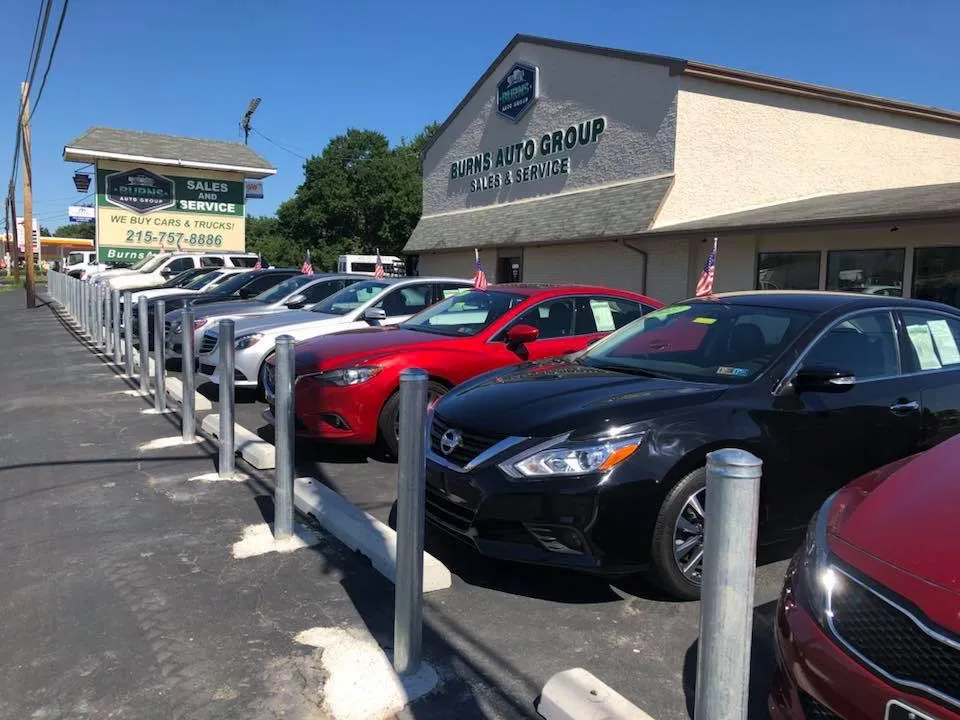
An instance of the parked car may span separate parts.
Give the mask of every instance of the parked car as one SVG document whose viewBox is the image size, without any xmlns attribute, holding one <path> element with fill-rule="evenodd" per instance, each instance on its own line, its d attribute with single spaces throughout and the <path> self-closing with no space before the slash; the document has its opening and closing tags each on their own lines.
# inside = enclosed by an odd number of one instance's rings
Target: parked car
<svg viewBox="0 0 960 720">
<path fill-rule="evenodd" d="M 221 285 L 235 275 L 252 272 L 242 268 L 207 268 L 181 287 L 163 287 L 132 291 L 131 298 L 133 302 L 132 311 L 135 316 L 139 310 L 139 297 L 145 297 L 148 301 L 148 307 L 151 311 L 157 299 L 163 299 L 170 309 L 181 308 L 186 300 L 195 296 L 213 292 Z M 122 291 L 120 295 L 121 311 L 125 303 L 124 296 L 127 291 Z"/>
<path fill-rule="evenodd" d="M 250 253 L 176 252 L 163 252 L 146 257 L 146 262 L 142 261 L 128 270 L 111 270 L 100 273 L 92 280 L 97 283 L 108 283 L 111 288 L 121 290 L 150 287 L 158 287 L 173 276 L 190 268 L 207 267 L 216 267 L 253 268 L 257 261 L 258 255 Z"/>
<path fill-rule="evenodd" d="M 71 251 L 67 256 L 63 265 L 62 271 L 72 277 L 77 278 L 82 277 L 83 273 L 97 263 L 97 254 L 95 250 L 90 251 Z"/>
<path fill-rule="evenodd" d="M 431 403 L 455 385 L 483 372 L 524 361 L 572 353 L 663 304 L 639 294 L 597 287 L 569 286 L 503 285 L 455 294 L 395 326 L 368 328 L 304 341 L 297 346 L 296 412 L 300 434 L 314 438 L 369 445 L 377 441 L 396 457 L 399 433 L 399 374 L 407 367 L 423 368 L 430 374 L 429 395 Z M 273 363 L 268 361 L 265 383 L 267 398 L 272 403 Z M 270 410 L 264 416 L 272 421 Z"/>
<path fill-rule="evenodd" d="M 696 598 L 700 592 L 707 452 L 720 447 L 741 447 L 763 459 L 760 542 L 776 541 L 803 527 L 813 510 L 834 490 L 865 472 L 928 447 L 960 430 L 960 310 L 937 304 L 898 298 L 842 293 L 745 292 L 688 300 L 653 312 L 568 359 L 534 362 L 482 375 L 447 392 L 433 408 L 427 471 L 427 515 L 430 521 L 492 556 L 612 574 L 647 570 L 661 587 L 678 598 Z"/>
<path fill-rule="evenodd" d="M 777 663 L 768 703 L 773 720 L 871 720 L 960 720 L 960 527 L 955 518 L 960 502 L 960 486 L 956 470 L 960 457 L 960 438 L 954 437 L 927 451 L 869 472 L 830 497 L 811 520 L 805 543 L 790 564 L 778 605 L 776 623 Z"/>
<path fill-rule="evenodd" d="M 223 319 L 238 319 L 271 314 L 288 310 L 310 310 L 320 301 L 351 284 L 367 278 L 361 275 L 321 274 L 307 275 L 300 273 L 289 278 L 247 301 L 224 301 L 198 305 L 194 310 L 195 314 L 194 329 L 194 347 L 197 354 L 206 328 L 215 327 Z M 166 347 L 170 357 L 181 357 L 183 339 L 181 321 L 177 314 L 167 322 Z"/>
<path fill-rule="evenodd" d="M 176 289 L 184 287 L 198 277 L 214 272 L 218 268 L 214 267 L 203 267 L 190 269 L 177 274 L 159 286 L 155 286 L 149 285 L 136 288 L 126 288 L 120 292 L 131 292 L 135 300 L 142 292 L 155 291 L 164 291 L 172 289 Z"/>
<path fill-rule="evenodd" d="M 235 327 L 235 383 L 238 388 L 262 388 L 260 383 L 265 360 L 274 353 L 277 336 L 288 334 L 298 341 L 342 331 L 377 325 L 395 325 L 451 293 L 471 287 L 472 279 L 418 277 L 414 278 L 388 278 L 354 283 L 317 304 L 311 311 L 290 311 L 277 315 L 240 320 Z M 199 371 L 215 383 L 220 383 L 217 367 L 219 361 L 219 333 L 217 328 L 210 328 L 205 333 L 200 347 Z"/>
</svg>

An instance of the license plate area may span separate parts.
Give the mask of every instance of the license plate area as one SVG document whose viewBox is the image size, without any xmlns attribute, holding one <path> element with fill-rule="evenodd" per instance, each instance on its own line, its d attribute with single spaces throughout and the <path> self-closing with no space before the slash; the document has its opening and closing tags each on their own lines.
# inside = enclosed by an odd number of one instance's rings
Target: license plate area
<svg viewBox="0 0 960 720">
<path fill-rule="evenodd" d="M 937 718 L 895 700 L 890 700 L 887 705 L 884 720 L 938 720 Z"/>
</svg>

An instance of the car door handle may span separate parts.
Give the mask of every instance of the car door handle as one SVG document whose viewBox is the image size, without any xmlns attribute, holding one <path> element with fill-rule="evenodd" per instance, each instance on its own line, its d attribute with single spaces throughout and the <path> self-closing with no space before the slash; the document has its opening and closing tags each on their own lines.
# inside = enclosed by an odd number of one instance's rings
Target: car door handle
<svg viewBox="0 0 960 720">
<path fill-rule="evenodd" d="M 896 414 L 906 414 L 915 411 L 919 409 L 919 401 L 910 401 L 908 402 L 897 402 L 889 407 L 890 411 Z"/>
</svg>

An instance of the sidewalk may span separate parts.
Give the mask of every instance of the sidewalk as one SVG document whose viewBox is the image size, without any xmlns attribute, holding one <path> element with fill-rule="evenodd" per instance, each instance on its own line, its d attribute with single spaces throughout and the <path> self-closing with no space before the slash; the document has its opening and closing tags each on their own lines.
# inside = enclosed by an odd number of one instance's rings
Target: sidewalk
<svg viewBox="0 0 960 720">
<path fill-rule="evenodd" d="M 0 546 L 5 580 L 0 586 L 0 717 L 23 718 L 320 718 L 331 717 L 330 693 L 360 700 L 374 688 L 351 687 L 340 670 L 370 657 L 359 652 L 371 638 L 386 648 L 392 643 L 393 586 L 334 540 L 319 536 L 318 544 L 291 552 L 235 557 L 235 544 L 271 519 L 270 487 L 257 476 L 236 483 L 190 479 L 215 472 L 216 450 L 208 444 L 156 447 L 159 439 L 179 437 L 179 418 L 154 414 L 151 405 L 65 325 L 49 305 L 26 311 L 22 291 L 0 293 L 0 329 L 6 341 L 0 348 Z M 399 718 L 534 717 L 532 708 L 489 683 L 436 634 L 425 630 L 424 657 L 438 670 L 440 688 L 412 705 Z"/>
</svg>

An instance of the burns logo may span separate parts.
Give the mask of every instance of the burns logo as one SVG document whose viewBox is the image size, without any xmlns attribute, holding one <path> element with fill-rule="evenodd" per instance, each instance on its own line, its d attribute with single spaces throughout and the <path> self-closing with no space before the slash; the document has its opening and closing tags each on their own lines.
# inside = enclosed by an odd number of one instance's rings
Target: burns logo
<svg viewBox="0 0 960 720">
<path fill-rule="evenodd" d="M 497 113 L 503 117 L 515 122 L 535 103 L 539 93 L 539 76 L 537 67 L 519 63 L 514 63 L 497 85 Z"/>
</svg>

